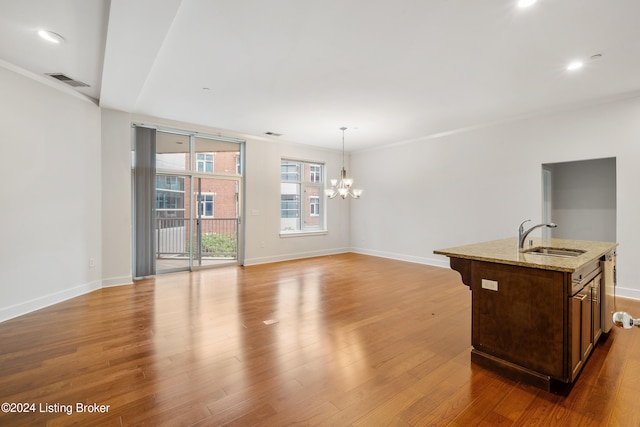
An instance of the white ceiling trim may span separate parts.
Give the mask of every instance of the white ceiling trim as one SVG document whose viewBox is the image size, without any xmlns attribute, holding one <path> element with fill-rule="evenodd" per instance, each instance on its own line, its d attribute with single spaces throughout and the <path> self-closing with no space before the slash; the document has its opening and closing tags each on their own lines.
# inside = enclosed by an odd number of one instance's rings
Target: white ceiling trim
<svg viewBox="0 0 640 427">
<path fill-rule="evenodd" d="M 4 68 L 30 79 L 48 86 L 52 88 L 74 97 L 98 106 L 98 101 L 90 96 L 81 93 L 59 81 L 47 76 L 35 73 L 0 59 L 0 67 Z"/>
</svg>

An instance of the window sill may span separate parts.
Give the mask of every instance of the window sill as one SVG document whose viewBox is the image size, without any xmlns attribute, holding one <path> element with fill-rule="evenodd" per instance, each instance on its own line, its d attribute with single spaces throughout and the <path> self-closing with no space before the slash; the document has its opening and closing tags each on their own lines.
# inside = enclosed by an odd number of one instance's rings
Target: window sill
<svg viewBox="0 0 640 427">
<path fill-rule="evenodd" d="M 327 235 L 329 231 L 325 230 L 319 230 L 317 231 L 288 231 L 290 232 L 281 231 L 279 235 L 281 238 L 298 237 L 310 236 Z"/>
</svg>

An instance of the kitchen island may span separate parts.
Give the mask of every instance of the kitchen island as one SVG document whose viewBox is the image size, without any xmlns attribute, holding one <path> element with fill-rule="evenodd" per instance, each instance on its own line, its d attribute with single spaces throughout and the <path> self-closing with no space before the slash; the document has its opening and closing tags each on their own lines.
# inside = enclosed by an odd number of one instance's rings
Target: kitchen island
<svg viewBox="0 0 640 427">
<path fill-rule="evenodd" d="M 554 391 L 575 380 L 602 333 L 610 331 L 616 243 L 555 239 L 532 239 L 531 246 L 523 250 L 518 249 L 518 239 L 511 238 L 433 251 L 449 257 L 451 268 L 459 272 L 463 282 L 472 292 L 472 361 L 513 379 L 531 384 L 550 391 Z"/>
</svg>

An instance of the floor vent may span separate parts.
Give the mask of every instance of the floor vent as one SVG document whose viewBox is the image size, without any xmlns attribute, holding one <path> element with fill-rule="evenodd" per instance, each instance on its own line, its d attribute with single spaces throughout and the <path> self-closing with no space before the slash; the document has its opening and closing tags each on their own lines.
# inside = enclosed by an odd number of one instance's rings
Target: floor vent
<svg viewBox="0 0 640 427">
<path fill-rule="evenodd" d="M 46 75 L 50 76 L 60 81 L 73 87 L 89 87 L 89 85 L 83 82 L 76 80 L 73 79 L 61 73 L 46 73 Z"/>
</svg>

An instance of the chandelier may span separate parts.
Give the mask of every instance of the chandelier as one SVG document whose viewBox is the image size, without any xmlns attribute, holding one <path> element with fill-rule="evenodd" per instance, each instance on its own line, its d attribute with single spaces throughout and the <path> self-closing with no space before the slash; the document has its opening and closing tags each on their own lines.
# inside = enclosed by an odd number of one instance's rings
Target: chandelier
<svg viewBox="0 0 640 427">
<path fill-rule="evenodd" d="M 335 179 L 331 179 L 331 189 L 325 189 L 325 193 L 329 199 L 332 199 L 339 195 L 341 198 L 346 199 L 348 195 L 356 199 L 360 198 L 363 190 L 361 189 L 352 188 L 353 183 L 353 179 L 347 177 L 346 171 L 344 167 L 344 131 L 348 128 L 344 127 L 341 127 L 342 133 L 342 163 L 341 176 L 339 180 Z"/>
</svg>

